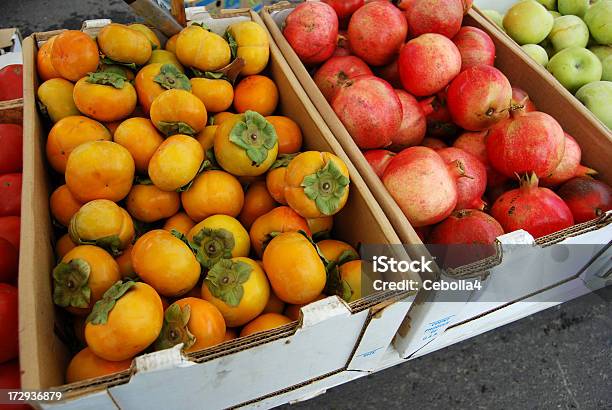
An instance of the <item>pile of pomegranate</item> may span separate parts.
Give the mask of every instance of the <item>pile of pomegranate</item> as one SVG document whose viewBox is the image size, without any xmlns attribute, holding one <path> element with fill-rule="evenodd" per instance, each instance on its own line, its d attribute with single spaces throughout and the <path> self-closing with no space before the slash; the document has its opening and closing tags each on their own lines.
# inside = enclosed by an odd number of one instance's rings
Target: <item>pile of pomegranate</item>
<svg viewBox="0 0 612 410">
<path fill-rule="evenodd" d="M 511 85 L 503 73 L 494 67 L 496 47 L 487 33 L 475 27 L 462 26 L 464 16 L 471 7 L 472 0 L 404 0 L 398 1 L 324 0 L 299 4 L 287 18 L 283 34 L 303 63 L 313 70 L 315 82 L 380 179 L 424 241 L 437 244 L 491 244 L 499 235 L 521 229 L 537 238 L 595 218 L 612 208 L 612 187 L 593 178 L 597 171 L 581 165 L 581 148 L 553 117 L 538 110 L 525 91 Z"/>
</svg>

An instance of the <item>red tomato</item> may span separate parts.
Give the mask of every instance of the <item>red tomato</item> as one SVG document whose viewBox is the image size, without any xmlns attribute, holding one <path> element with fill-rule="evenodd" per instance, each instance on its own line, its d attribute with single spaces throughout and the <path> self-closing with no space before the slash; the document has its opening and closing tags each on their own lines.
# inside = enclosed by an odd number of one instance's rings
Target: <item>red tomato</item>
<svg viewBox="0 0 612 410">
<path fill-rule="evenodd" d="M 22 173 L 14 173 L 8 174 L 0 175 L 0 216 L 20 216 L 21 208 Z"/>
<path fill-rule="evenodd" d="M 21 385 L 20 380 L 20 369 L 18 360 L 14 360 L 6 363 L 0 364 L 0 389 L 9 389 L 14 390 L 19 389 Z M 29 405 L 14 404 L 9 405 L 2 405 L 2 410 L 17 410 L 30 409 Z"/>
<path fill-rule="evenodd" d="M 8 65 L 0 70 L 0 101 L 3 101 L 21 98 L 23 97 L 23 70 L 21 64 L 15 64 L 13 65 Z"/>
<path fill-rule="evenodd" d="M 18 252 L 17 248 L 12 245 L 8 240 L 4 238 L 0 238 L 0 282 L 4 282 L 11 283 L 17 278 L 18 268 Z"/>
<path fill-rule="evenodd" d="M 21 125 L 13 124 L 0 124 L 0 174 L 16 172 L 21 172 L 22 168 L 22 139 L 23 130 Z"/>
<path fill-rule="evenodd" d="M 339 20 L 344 20 L 348 21 L 351 15 L 358 9 L 364 5 L 365 1 L 363 0 L 323 0 L 323 2 L 331 6 L 336 12 L 338 16 Z"/>
<path fill-rule="evenodd" d="M 20 242 L 20 216 L 8 216 L 6 217 L 0 217 L 0 237 L 8 240 L 15 248 L 19 250 Z"/>
<path fill-rule="evenodd" d="M 18 356 L 18 292 L 16 287 L 6 284 L 0 283 L 0 363 L 3 363 Z"/>
</svg>

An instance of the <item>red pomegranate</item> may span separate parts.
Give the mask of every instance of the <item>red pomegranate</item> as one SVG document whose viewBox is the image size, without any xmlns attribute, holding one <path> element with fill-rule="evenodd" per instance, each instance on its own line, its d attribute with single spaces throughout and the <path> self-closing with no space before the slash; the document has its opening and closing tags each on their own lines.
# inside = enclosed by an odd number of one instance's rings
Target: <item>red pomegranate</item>
<svg viewBox="0 0 612 410">
<path fill-rule="evenodd" d="M 492 207 L 491 214 L 502 226 L 506 232 L 512 232 L 521 229 L 531 234 L 535 239 L 570 227 L 575 223 L 571 211 L 559 196 L 547 188 L 538 187 L 538 178 L 534 173 L 521 177 L 521 183 L 519 188 L 507 192 L 499 197 Z"/>
<path fill-rule="evenodd" d="M 512 86 L 512 103 L 513 109 L 518 110 L 522 110 L 527 112 L 538 111 L 535 105 L 532 101 L 529 96 L 525 91 L 520 88 Z"/>
<path fill-rule="evenodd" d="M 349 40 L 348 35 L 345 31 L 341 31 L 338 35 L 337 40 L 337 44 L 332 57 L 336 57 L 345 56 L 351 55 Z"/>
<path fill-rule="evenodd" d="M 406 39 L 408 29 L 406 19 L 401 11 L 388 1 L 379 0 L 367 3 L 356 11 L 350 19 L 348 30 L 352 52 L 372 66 L 382 66 L 390 63 Z"/>
<path fill-rule="evenodd" d="M 576 223 L 581 223 L 589 221 L 598 217 L 612 209 L 612 188 L 604 182 L 593 179 L 589 177 L 579 177 L 571 179 L 567 182 L 559 189 L 558 194 L 565 202 L 569 208 L 573 216 Z"/>
<path fill-rule="evenodd" d="M 352 14 L 357 10 L 364 5 L 365 1 L 363 0 L 323 0 L 323 2 L 329 4 L 335 11 L 342 26 L 346 26 Z"/>
<path fill-rule="evenodd" d="M 486 205 L 482 198 L 485 192 L 487 185 L 487 176 L 485 166 L 473 155 L 456 147 L 450 147 L 436 151 L 448 165 L 459 160 L 463 166 L 466 178 L 458 178 L 457 183 L 458 198 L 455 210 L 468 209 L 476 209 L 481 210 L 485 209 Z"/>
<path fill-rule="evenodd" d="M 449 147 L 446 143 L 439 139 L 430 137 L 427 137 L 422 140 L 421 146 L 429 148 L 435 150 L 433 151 L 437 151 Z"/>
<path fill-rule="evenodd" d="M 433 98 L 431 104 L 432 112 L 427 117 L 427 134 L 435 138 L 450 139 L 456 136 L 459 131 L 458 127 L 452 120 L 447 104 L 447 92 L 446 90 L 438 92 Z"/>
<path fill-rule="evenodd" d="M 410 9 L 415 2 L 417 0 L 395 0 L 394 3 L 400 9 L 405 11 Z"/>
<path fill-rule="evenodd" d="M 461 175 L 455 171 L 451 172 L 451 168 L 444 161 L 434 150 L 424 147 L 411 147 L 404 150 L 393 158 L 386 169 L 382 179 L 385 186 L 397 203 L 411 224 L 415 227 L 419 227 L 437 223 L 449 216 L 455 207 L 458 198 L 456 180 Z M 452 164 L 453 169 L 458 169 L 459 164 Z"/>
<path fill-rule="evenodd" d="M 402 106 L 403 118 L 399 130 L 392 138 L 392 144 L 394 148 L 399 149 L 417 145 L 421 143 L 425 136 L 427 128 L 426 116 L 431 110 L 430 100 L 425 100 L 421 102 L 417 101 L 412 95 L 403 90 L 395 90 L 400 100 Z"/>
<path fill-rule="evenodd" d="M 512 91 L 510 83 L 503 73 L 492 66 L 481 65 L 469 68 L 457 76 L 451 83 L 448 89 L 448 98 L 447 102 L 450 113 L 455 123 L 466 130 L 479 131 L 487 129 L 509 116 L 509 110 L 511 105 Z"/>
<path fill-rule="evenodd" d="M 415 0 L 406 12 L 410 34 L 416 37 L 426 33 L 436 33 L 451 38 L 457 34 L 461 27 L 464 13 L 463 0 Z"/>
<path fill-rule="evenodd" d="M 429 243 L 434 244 L 490 244 L 494 243 L 497 237 L 503 235 L 504 231 L 499 222 L 489 215 L 481 211 L 472 209 L 461 209 L 453 212 L 449 217 L 439 224 L 434 227 L 428 238 Z"/>
<path fill-rule="evenodd" d="M 557 167 L 562 159 L 565 147 L 565 137 L 562 128 L 554 118 L 547 114 L 537 111 L 535 112 L 515 112 L 512 116 L 493 127 L 486 140 L 488 156 L 492 166 L 505 176 L 512 177 L 516 174 L 521 174 L 533 172 L 539 177 L 550 175 Z"/>
<path fill-rule="evenodd" d="M 581 176 L 594 175 L 598 172 L 580 164 L 581 158 L 581 149 L 580 147 L 573 137 L 566 133 L 564 133 L 565 137 L 565 150 L 561 161 L 554 171 L 550 175 L 540 179 L 540 186 L 552 187 L 557 186 L 575 177 Z"/>
<path fill-rule="evenodd" d="M 495 46 L 490 36 L 485 32 L 477 28 L 468 26 L 464 26 L 459 31 L 456 36 L 452 39 L 459 50 L 462 58 L 462 71 L 474 66 L 483 65 L 489 65 L 493 67 L 496 53 Z"/>
<path fill-rule="evenodd" d="M 390 64 L 380 67 L 375 67 L 374 71 L 377 76 L 383 79 L 396 89 L 398 88 L 402 88 L 402 86 L 399 74 L 398 63 L 398 58 L 396 57 Z"/>
<path fill-rule="evenodd" d="M 372 72 L 367 64 L 364 63 L 360 58 L 353 56 L 345 56 L 341 57 L 332 57 L 321 66 L 314 75 L 314 81 L 329 103 L 338 89 L 345 85 L 347 81 L 362 75 L 372 75 Z"/>
<path fill-rule="evenodd" d="M 390 151 L 380 149 L 382 150 L 369 150 L 362 153 L 374 171 L 376 175 L 381 179 L 388 165 L 393 158 L 396 154 Z"/>
<path fill-rule="evenodd" d="M 300 4 L 287 16 L 286 23 L 283 33 L 285 37 L 302 62 L 305 64 L 318 64 L 328 59 L 334 52 L 336 48 L 338 32 L 338 18 L 333 8 L 327 4 L 322 2 L 305 2 Z"/>
<path fill-rule="evenodd" d="M 453 144 L 453 147 L 461 149 L 473 155 L 485 166 L 487 177 L 487 187 L 491 188 L 499 186 L 509 179 L 498 172 L 492 167 L 488 158 L 486 147 L 486 138 L 489 132 L 488 129 L 487 131 L 471 132 L 465 132 L 458 137 Z"/>
<path fill-rule="evenodd" d="M 402 85 L 410 93 L 418 97 L 430 96 L 444 89 L 461 71 L 461 54 L 453 42 L 449 39 L 440 34 L 428 33 L 411 40 L 401 49 L 398 64 Z"/>
<path fill-rule="evenodd" d="M 368 149 L 383 148 L 391 144 L 391 139 L 399 130 L 402 119 L 402 110 L 399 98 L 392 87 L 385 81 L 373 76 L 362 76 L 346 82 L 344 87 L 339 89 L 333 99 L 331 105 L 335 112 L 357 144 L 362 149 Z"/>
</svg>

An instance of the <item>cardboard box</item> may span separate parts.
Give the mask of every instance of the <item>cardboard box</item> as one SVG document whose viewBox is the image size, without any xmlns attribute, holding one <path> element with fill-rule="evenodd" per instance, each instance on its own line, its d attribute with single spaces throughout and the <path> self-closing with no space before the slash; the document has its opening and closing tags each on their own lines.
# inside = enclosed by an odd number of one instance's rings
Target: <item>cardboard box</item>
<svg viewBox="0 0 612 410">
<path fill-rule="evenodd" d="M 185 356 L 176 348 L 137 357 L 130 371 L 64 386 L 64 372 L 69 358 L 67 349 L 55 333 L 56 312 L 52 300 L 50 273 L 55 263 L 52 235 L 53 230 L 48 208 L 50 184 L 44 153 L 44 143 L 47 133 L 36 109 L 35 92 L 38 83 L 35 67 L 36 47 L 58 32 L 35 34 L 25 40 L 25 126 L 23 199 L 20 268 L 20 352 L 23 389 L 48 389 L 55 386 L 64 393 L 64 400 L 58 403 L 40 403 L 43 408 L 139 408 L 166 409 L 178 406 L 201 408 L 204 401 L 207 408 L 223 408 L 256 403 L 262 400 L 277 403 L 305 394 L 304 387 L 327 380 L 332 384 L 376 368 L 412 303 L 413 297 L 406 292 L 382 292 L 348 304 L 334 296 L 303 307 L 300 321 L 267 332 L 236 340 Z M 362 179 L 307 97 L 276 46 L 272 42 L 269 72 L 280 90 L 280 111 L 293 119 L 301 126 L 304 136 L 304 148 L 333 152 L 347 162 L 351 178 L 351 189 L 348 204 L 335 218 L 335 236 L 356 246 L 360 243 L 399 243 L 399 239 Z M 265 27 L 256 13 L 243 10 L 223 12 L 223 18 L 211 20 L 204 10 L 194 9 L 187 12 L 189 20 L 204 21 L 213 31 L 222 32 L 235 21 L 252 20 Z M 98 20 L 85 25 L 89 33 L 110 20 Z"/>
<path fill-rule="evenodd" d="M 21 34 L 17 28 L 0 29 L 0 69 L 13 64 L 22 64 L 21 39 Z M 23 98 L 5 101 L 0 101 L 0 123 L 5 123 L 22 124 L 23 114 Z"/>
<path fill-rule="evenodd" d="M 584 263 L 596 263 L 593 252 L 576 255 L 576 266 L 570 266 L 554 275 L 543 278 L 540 271 L 518 266 L 526 255 L 535 261 L 546 255 L 548 246 L 566 241 L 573 244 L 607 244 L 611 238 L 610 231 L 606 229 L 611 220 L 607 216 L 598 220 L 562 231 L 536 241 L 524 231 L 509 233 L 499 238 L 498 255 L 489 263 L 481 263 L 453 272 L 443 272 L 441 278 L 448 282 L 455 282 L 470 278 L 485 277 L 483 290 L 447 293 L 422 291 L 416 301 L 427 301 L 414 305 L 393 343 L 402 357 L 410 357 L 444 333 L 449 326 L 464 323 L 475 317 L 486 316 L 498 309 L 572 280 L 583 281 L 578 272 Z M 471 10 L 463 23 L 483 29 L 492 37 L 497 49 L 496 66 L 507 76 L 511 83 L 526 90 L 539 109 L 555 117 L 565 130 L 579 142 L 583 153 L 583 163 L 600 171 L 599 178 L 612 185 L 612 169 L 608 164 L 612 149 L 612 137 L 610 131 L 543 69 L 524 54 L 518 45 L 475 10 Z M 315 84 L 308 72 L 282 34 L 281 29 L 287 16 L 295 5 L 284 3 L 263 8 L 262 17 L 283 54 L 307 93 L 346 152 L 358 169 L 404 243 L 421 243 L 400 209 L 368 164 L 361 152 Z M 509 252 L 515 244 L 523 244 L 524 256 Z M 495 302 L 494 288 L 510 290 Z M 558 296 L 560 303 L 576 296 L 572 292 Z M 550 305 L 544 302 L 535 304 L 531 312 L 544 309 Z M 521 286 L 516 286 L 516 270 L 523 272 Z M 483 299 L 490 301 L 486 303 L 466 303 Z M 492 319 L 494 327 L 502 324 Z M 601 260 L 608 257 L 604 254 L 597 257 Z M 604 285 L 596 281 L 595 287 Z M 475 330 L 471 334 L 479 333 Z"/>
</svg>

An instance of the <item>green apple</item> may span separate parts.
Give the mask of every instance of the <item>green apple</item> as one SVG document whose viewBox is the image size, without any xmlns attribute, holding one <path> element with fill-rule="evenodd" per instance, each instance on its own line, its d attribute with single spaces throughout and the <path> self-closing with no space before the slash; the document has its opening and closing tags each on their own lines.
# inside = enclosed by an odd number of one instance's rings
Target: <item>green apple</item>
<svg viewBox="0 0 612 410">
<path fill-rule="evenodd" d="M 571 92 L 574 93 L 581 87 L 589 83 L 601 80 L 602 72 L 602 64 L 595 54 L 587 49 L 578 47 L 573 47 L 561 51 L 551 58 L 547 66 L 547 68 L 562 85 Z"/>
<path fill-rule="evenodd" d="M 607 57 L 602 61 L 602 81 L 608 81 L 612 82 L 612 55 Z"/>
<path fill-rule="evenodd" d="M 612 0 L 600 0 L 588 9 L 584 17 L 584 20 L 588 27 L 593 38 L 601 45 L 612 45 Z"/>
<path fill-rule="evenodd" d="M 555 55 L 555 51 L 553 46 L 549 39 L 550 38 L 547 38 L 540 43 L 539 44 L 547 53 L 549 59 L 553 57 Z"/>
<path fill-rule="evenodd" d="M 503 25 L 506 31 L 515 41 L 521 45 L 528 44 L 535 44 L 539 43 L 547 37 L 553 27 L 554 19 L 552 15 L 541 4 L 534 0 L 524 0 L 512 6 L 506 14 L 503 20 Z"/>
<path fill-rule="evenodd" d="M 562 16 L 559 12 L 555 11 L 549 10 L 549 13 L 554 17 L 552 18 L 556 18 Z"/>
<path fill-rule="evenodd" d="M 537 1 L 549 10 L 556 10 L 557 2 L 557 0 L 537 0 Z"/>
<path fill-rule="evenodd" d="M 590 4 L 589 0 L 558 0 L 558 11 L 563 15 L 573 15 L 583 17 L 589 8 Z"/>
<path fill-rule="evenodd" d="M 500 11 L 490 9 L 482 10 L 482 12 L 490 19 L 494 22 L 501 28 L 503 29 L 503 16 L 498 12 Z"/>
<path fill-rule="evenodd" d="M 599 45 L 595 46 L 592 46 L 588 49 L 592 52 L 603 62 L 603 60 L 612 55 L 612 47 L 610 46 L 604 46 Z"/>
<path fill-rule="evenodd" d="M 554 21 L 553 27 L 548 37 L 550 40 L 556 52 L 572 47 L 586 47 L 589 39 L 589 30 L 586 24 L 579 17 L 572 15 L 567 15 L 556 18 Z"/>
<path fill-rule="evenodd" d="M 527 53 L 527 54 L 539 64 L 545 67 L 548 63 L 549 60 L 548 55 L 545 49 L 539 45 L 533 44 L 527 44 L 520 47 Z"/>
<path fill-rule="evenodd" d="M 612 130 L 612 82 L 608 81 L 598 81 L 585 85 L 576 93 L 576 97 L 600 120 L 610 129 Z"/>
</svg>

